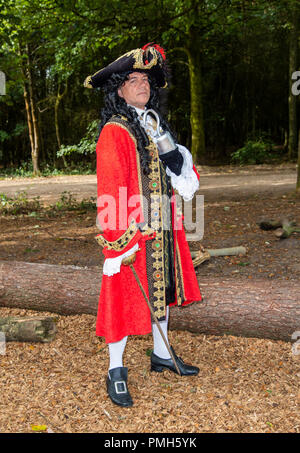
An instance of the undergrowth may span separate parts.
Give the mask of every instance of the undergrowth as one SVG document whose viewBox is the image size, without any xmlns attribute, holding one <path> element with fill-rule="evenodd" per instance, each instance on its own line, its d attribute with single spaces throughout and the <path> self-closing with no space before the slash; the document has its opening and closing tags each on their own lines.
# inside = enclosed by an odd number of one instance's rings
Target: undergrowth
<svg viewBox="0 0 300 453">
<path fill-rule="evenodd" d="M 42 205 L 40 201 L 40 197 L 36 197 L 32 199 L 28 199 L 26 191 L 17 192 L 12 198 L 3 193 L 0 193 L 0 215 L 26 215 L 34 217 L 43 214 L 51 216 L 57 215 L 63 211 L 92 211 L 96 209 L 96 197 L 91 197 L 80 201 L 76 200 L 70 192 L 66 191 L 62 192 L 60 199 L 53 204 L 46 206 Z"/>
</svg>

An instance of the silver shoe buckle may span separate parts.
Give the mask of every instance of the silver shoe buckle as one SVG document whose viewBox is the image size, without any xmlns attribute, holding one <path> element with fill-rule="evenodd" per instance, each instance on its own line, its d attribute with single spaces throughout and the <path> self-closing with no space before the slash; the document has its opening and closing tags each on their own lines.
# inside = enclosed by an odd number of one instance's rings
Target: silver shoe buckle
<svg viewBox="0 0 300 453">
<path fill-rule="evenodd" d="M 122 394 L 127 393 L 127 390 L 126 383 L 123 379 L 122 381 L 118 381 L 114 382 L 114 383 L 116 394 Z M 119 390 L 118 388 L 118 384 L 123 385 L 124 390 Z"/>
</svg>

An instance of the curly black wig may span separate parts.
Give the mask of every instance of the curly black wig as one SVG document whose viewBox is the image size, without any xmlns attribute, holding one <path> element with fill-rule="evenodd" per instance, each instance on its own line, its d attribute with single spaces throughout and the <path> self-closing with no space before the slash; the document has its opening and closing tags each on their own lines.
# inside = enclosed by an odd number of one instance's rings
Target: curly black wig
<svg viewBox="0 0 300 453">
<path fill-rule="evenodd" d="M 104 95 L 104 106 L 101 112 L 101 121 L 99 127 L 99 136 L 106 123 L 110 120 L 113 115 L 121 115 L 127 118 L 132 132 L 137 140 L 137 147 L 141 157 L 141 164 L 143 171 L 147 174 L 149 174 L 149 167 L 150 157 L 147 147 L 149 144 L 149 140 L 147 135 L 140 123 L 136 110 L 125 102 L 125 100 L 118 95 L 118 88 L 128 79 L 128 75 L 133 71 L 127 71 L 129 72 L 116 73 L 111 76 L 103 87 Z M 169 131 L 176 141 L 175 135 L 161 113 L 160 108 L 161 100 L 160 91 L 155 80 L 149 76 L 150 88 L 150 97 L 146 107 L 148 109 L 154 109 L 159 116 L 161 126 L 164 131 Z"/>
</svg>

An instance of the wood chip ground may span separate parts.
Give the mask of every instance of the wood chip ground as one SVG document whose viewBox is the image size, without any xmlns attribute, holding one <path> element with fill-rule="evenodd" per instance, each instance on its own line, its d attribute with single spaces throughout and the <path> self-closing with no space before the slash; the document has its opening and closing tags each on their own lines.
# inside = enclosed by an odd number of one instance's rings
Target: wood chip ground
<svg viewBox="0 0 300 453">
<path fill-rule="evenodd" d="M 169 371 L 158 373 L 150 372 L 149 351 L 152 347 L 152 335 L 129 337 L 124 357 L 124 365 L 129 368 L 129 386 L 134 402 L 133 408 L 122 408 L 113 404 L 107 396 L 105 385 L 108 363 L 107 347 L 102 339 L 95 336 L 95 317 L 88 315 L 58 317 L 58 334 L 51 343 L 26 343 L 8 342 L 0 357 L 0 432 L 25 433 L 41 430 L 68 433 L 217 433 L 221 432 L 238 433 L 265 433 L 300 432 L 300 388 L 300 357 L 290 343 L 262 339 L 208 336 L 179 331 L 170 331 L 169 338 L 175 350 L 185 361 L 199 366 L 201 372 L 195 378 L 180 377 Z M 0 316 L 40 316 L 35 311 L 1 308 Z"/>
<path fill-rule="evenodd" d="M 108 364 L 107 347 L 102 339 L 95 337 L 95 317 L 87 315 L 65 317 L 58 315 L 58 334 L 52 343 L 6 343 L 6 352 L 0 355 L 0 432 L 27 433 L 42 429 L 49 432 L 78 433 L 167 433 L 247 433 L 300 433 L 300 355 L 293 353 L 292 343 L 249 338 L 207 336 L 178 331 L 169 332 L 170 341 L 178 355 L 187 361 L 200 367 L 198 377 L 182 378 L 168 371 L 154 374 L 150 372 L 149 351 L 152 347 L 152 336 L 130 337 L 124 354 L 124 365 L 129 368 L 129 386 L 134 402 L 133 408 L 121 408 L 112 404 L 106 393 L 105 383 Z M 284 241 L 279 241 L 272 233 L 260 230 L 256 222 L 263 217 L 276 218 L 292 215 L 300 225 L 300 199 L 258 194 L 242 201 L 232 200 L 220 201 L 214 191 L 214 200 L 205 204 L 205 233 L 202 245 L 208 248 L 228 247 L 242 245 L 249 249 L 246 257 L 221 257 L 201 265 L 201 274 L 218 276 L 239 275 L 254 279 L 259 276 L 275 279 L 294 280 L 300 277 L 299 245 L 300 236 L 296 235 Z M 0 259 L 101 267 L 103 260 L 94 240 L 96 229 L 93 214 L 69 212 L 53 218 L 24 216 L 2 217 L 0 224 L 1 240 Z M 40 313 L 25 310 L 0 308 L 0 316 L 40 316 Z M 77 241 L 63 238 L 77 238 Z"/>
</svg>

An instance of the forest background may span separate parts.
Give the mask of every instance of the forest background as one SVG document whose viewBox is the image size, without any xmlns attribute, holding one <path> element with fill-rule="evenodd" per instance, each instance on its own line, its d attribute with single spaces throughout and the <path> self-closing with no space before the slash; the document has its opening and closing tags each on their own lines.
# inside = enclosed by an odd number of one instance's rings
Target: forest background
<svg viewBox="0 0 300 453">
<path fill-rule="evenodd" d="M 172 75 L 172 82 L 167 94 L 167 116 L 181 143 L 190 149 L 197 164 L 257 164 L 267 162 L 296 161 L 300 152 L 297 113 L 299 108 L 300 76 L 298 60 L 300 7 L 298 0 L 140 0 L 0 0 L 0 69 L 6 78 L 5 91 L 0 97 L 0 173 L 4 176 L 8 174 L 55 174 L 59 172 L 95 172 L 95 144 L 103 99 L 101 91 L 83 88 L 84 79 L 105 66 L 124 53 L 150 42 L 158 43 L 165 49 Z M 296 185 L 300 188 L 300 176 Z"/>
</svg>

